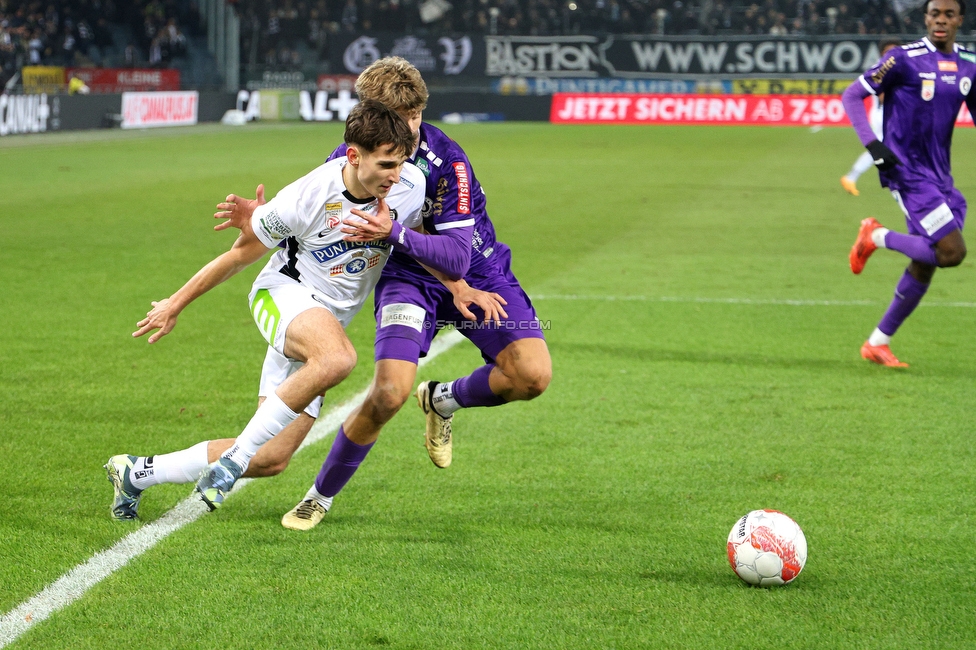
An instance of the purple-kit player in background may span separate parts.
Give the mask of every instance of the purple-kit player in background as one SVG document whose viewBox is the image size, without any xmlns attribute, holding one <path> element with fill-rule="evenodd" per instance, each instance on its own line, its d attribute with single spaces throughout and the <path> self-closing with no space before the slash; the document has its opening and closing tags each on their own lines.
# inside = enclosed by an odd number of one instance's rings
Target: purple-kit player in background
<svg viewBox="0 0 976 650">
<path fill-rule="evenodd" d="M 955 44 L 956 33 L 964 21 L 965 0 L 928 0 L 924 9 L 927 37 L 892 50 L 854 82 L 843 94 L 844 106 L 859 138 L 872 155 L 883 187 L 887 187 L 906 216 L 908 235 L 888 230 L 872 217 L 863 220 L 849 259 L 852 272 L 859 275 L 871 254 L 879 247 L 901 252 L 912 260 L 895 289 L 895 296 L 880 323 L 861 348 L 861 357 L 888 367 L 908 367 L 891 352 L 889 342 L 904 320 L 913 312 L 928 289 L 936 268 L 958 266 L 967 255 L 962 233 L 967 206 L 964 196 L 954 187 L 950 164 L 950 148 L 955 122 L 963 101 L 976 114 L 976 102 L 970 88 L 976 76 L 976 54 Z M 884 93 L 884 139 L 880 142 L 871 130 L 862 103 L 868 95 Z"/>
<path fill-rule="evenodd" d="M 426 417 L 426 448 L 435 466 L 447 467 L 452 461 L 452 414 L 462 408 L 500 405 L 511 401 L 535 399 L 547 388 L 551 378 L 551 359 L 535 310 L 511 270 L 511 250 L 497 239 L 486 209 L 486 198 L 463 149 L 436 127 L 421 121 L 428 97 L 427 87 L 416 67 L 400 57 L 388 57 L 374 62 L 360 74 L 355 87 L 361 100 L 378 100 L 400 114 L 419 135 L 417 148 L 407 161 L 420 169 L 426 179 L 426 203 L 422 215 L 427 237 L 394 224 L 394 251 L 375 289 L 375 376 L 364 403 L 347 418 L 337 433 L 337 440 L 347 440 L 354 444 L 335 445 L 310 491 L 281 521 L 286 528 L 305 530 L 317 525 L 331 505 L 333 496 L 344 486 L 378 437 L 380 431 L 412 394 L 419 358 L 425 356 L 437 331 L 452 324 L 479 348 L 486 363 L 468 376 L 449 382 L 422 382 L 415 392 Z M 482 322 L 476 323 L 458 308 L 456 281 L 464 288 L 487 292 L 505 306 L 496 313 L 478 314 Z M 448 277 L 427 270 L 415 261 L 419 247 L 435 247 L 442 266 L 454 262 Z M 331 156 L 344 156 L 345 147 L 339 147 Z"/>
</svg>

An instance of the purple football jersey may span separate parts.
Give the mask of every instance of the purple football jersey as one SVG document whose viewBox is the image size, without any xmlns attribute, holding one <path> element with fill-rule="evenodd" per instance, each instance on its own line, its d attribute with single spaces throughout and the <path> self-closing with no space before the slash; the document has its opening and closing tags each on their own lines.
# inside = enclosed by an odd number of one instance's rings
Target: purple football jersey
<svg viewBox="0 0 976 650">
<path fill-rule="evenodd" d="M 430 233 L 438 233 L 452 228 L 473 227 L 470 266 L 465 277 L 491 277 L 508 271 L 494 262 L 497 255 L 508 248 L 505 244 L 496 241 L 494 227 L 487 214 L 485 195 L 462 148 L 439 129 L 425 122 L 420 127 L 418 150 L 409 161 L 421 170 L 426 178 L 426 199 L 423 211 L 424 229 Z M 411 257 L 394 249 L 382 274 L 408 275 L 418 282 L 441 284 Z M 330 155 L 329 159 L 345 155 L 346 145 L 342 144 Z"/>
<path fill-rule="evenodd" d="M 871 94 L 884 93 L 884 143 L 900 158 L 901 164 L 889 170 L 879 172 L 882 186 L 907 191 L 922 184 L 932 184 L 946 192 L 954 185 L 951 174 L 950 149 L 954 126 L 963 101 L 967 101 L 976 72 L 976 54 L 956 45 L 950 55 L 938 51 L 926 37 L 890 51 L 858 79 Z"/>
</svg>

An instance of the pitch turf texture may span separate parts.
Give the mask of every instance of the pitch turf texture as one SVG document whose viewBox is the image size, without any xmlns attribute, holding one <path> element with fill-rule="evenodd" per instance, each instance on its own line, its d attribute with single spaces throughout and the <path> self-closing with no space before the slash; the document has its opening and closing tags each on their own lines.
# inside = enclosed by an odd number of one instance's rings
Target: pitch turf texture
<svg viewBox="0 0 976 650">
<path fill-rule="evenodd" d="M 274 647 L 303 648 L 971 647 L 976 641 L 973 405 L 976 370 L 974 262 L 938 273 L 924 303 L 895 339 L 895 352 L 912 367 L 896 372 L 861 361 L 857 350 L 881 316 L 906 261 L 882 250 L 857 278 L 846 267 L 859 219 L 872 215 L 904 231 L 899 210 L 870 171 L 860 182 L 861 198 L 845 195 L 837 180 L 861 150 L 849 130 L 593 127 L 505 124 L 444 127 L 469 151 L 500 238 L 514 248 L 515 269 L 546 323 L 554 367 L 552 387 L 537 401 L 458 414 L 453 467 L 438 471 L 423 452 L 421 413 L 411 401 L 393 421 L 322 525 L 307 534 L 286 531 L 278 520 L 303 495 L 331 445 L 331 436 L 299 454 L 283 475 L 254 482 L 220 509 L 175 533 L 11 644 L 16 648 L 105 648 L 140 642 L 156 648 Z M 342 137 L 339 125 L 258 126 L 9 138 L 1 142 L 3 203 L 0 271 L 5 294 L 0 317 L 0 458 L 0 611 L 8 612 L 78 564 L 141 526 L 109 520 L 110 487 L 101 466 L 111 454 L 154 454 L 237 433 L 252 414 L 264 345 L 249 315 L 245 296 L 259 263 L 187 308 L 174 332 L 153 347 L 129 336 L 151 300 L 166 297 L 203 264 L 230 246 L 233 234 L 211 232 L 213 205 L 230 191 L 249 195 L 263 181 L 270 195 L 317 165 Z M 736 518 L 755 508 L 779 508 L 801 523 L 809 544 L 809 563 L 794 584 L 780 589 L 754 589 L 737 580 L 725 558 L 725 539 Z M 367 386 L 372 370 L 373 311 L 367 307 L 348 330 L 361 360 L 351 377 L 328 396 L 327 409 Z M 464 342 L 421 371 L 421 379 L 460 377 L 481 363 L 473 347 Z M 976 199 L 976 131 L 955 134 L 956 185 Z M 143 521 L 155 521 L 191 492 L 186 485 L 154 488 L 142 500 Z"/>
</svg>

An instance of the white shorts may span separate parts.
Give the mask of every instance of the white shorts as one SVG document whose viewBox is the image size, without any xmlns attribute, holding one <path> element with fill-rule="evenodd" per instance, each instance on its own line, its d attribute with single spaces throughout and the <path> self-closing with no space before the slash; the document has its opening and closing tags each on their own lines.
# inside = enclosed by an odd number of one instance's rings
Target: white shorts
<svg viewBox="0 0 976 650">
<path fill-rule="evenodd" d="M 263 273 L 253 285 L 248 298 L 252 315 L 259 330 L 270 346 L 283 355 L 286 331 L 291 322 L 302 312 L 315 308 L 324 308 L 334 315 L 344 329 L 355 314 L 355 311 L 340 308 L 327 296 L 293 280 L 282 274 L 273 274 L 269 277 Z"/>
<path fill-rule="evenodd" d="M 269 346 L 263 365 L 259 387 L 258 397 L 269 397 L 285 379 L 302 367 L 303 363 L 288 359 Z M 322 396 L 317 396 L 303 411 L 314 418 L 318 418 L 323 402 Z"/>
</svg>

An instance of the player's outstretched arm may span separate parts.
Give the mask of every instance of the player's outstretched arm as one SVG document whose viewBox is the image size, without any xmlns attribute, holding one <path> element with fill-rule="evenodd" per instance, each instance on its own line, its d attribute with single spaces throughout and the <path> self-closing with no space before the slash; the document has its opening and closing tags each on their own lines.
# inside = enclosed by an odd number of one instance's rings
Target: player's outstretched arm
<svg viewBox="0 0 976 650">
<path fill-rule="evenodd" d="M 199 271 L 181 288 L 167 299 L 152 302 L 152 309 L 148 312 L 146 317 L 137 323 L 138 328 L 131 336 L 138 337 L 154 331 L 147 340 L 151 345 L 167 334 L 175 327 L 179 315 L 183 309 L 198 297 L 245 268 L 265 255 L 269 248 L 252 233 L 242 232 L 230 250 L 213 260 Z"/>
</svg>

